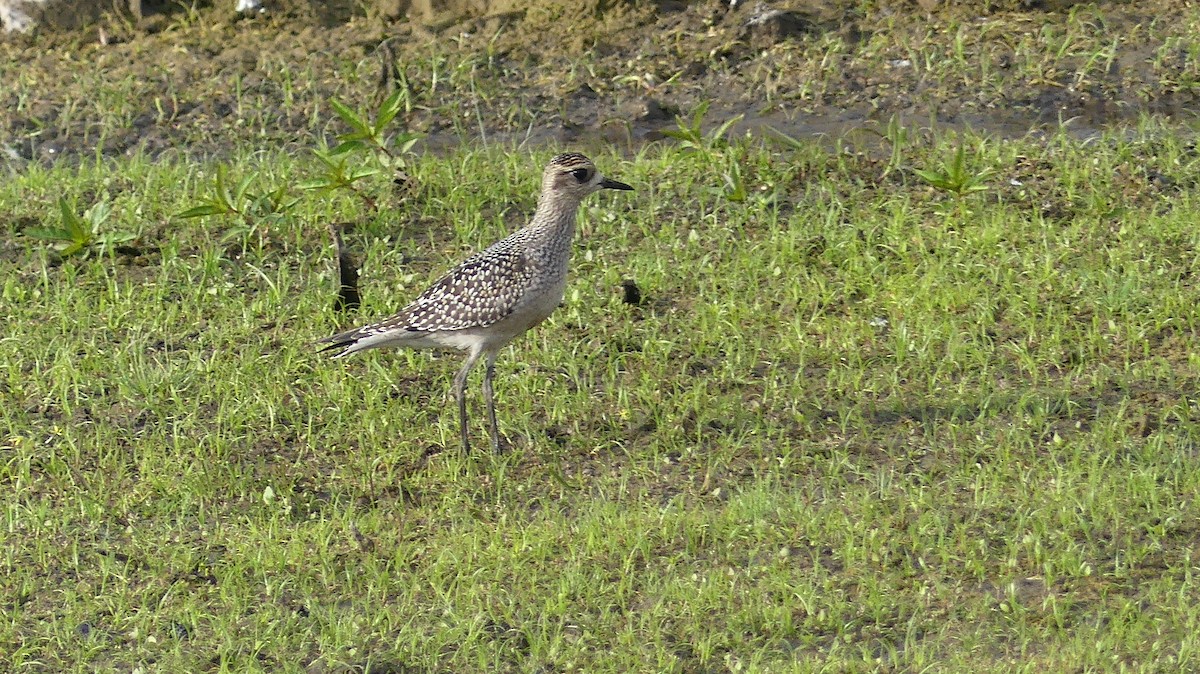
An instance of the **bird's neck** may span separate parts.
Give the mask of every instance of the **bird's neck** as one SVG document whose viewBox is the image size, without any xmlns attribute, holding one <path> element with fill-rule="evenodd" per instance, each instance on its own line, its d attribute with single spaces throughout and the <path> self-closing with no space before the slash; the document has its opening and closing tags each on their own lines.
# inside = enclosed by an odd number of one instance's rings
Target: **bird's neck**
<svg viewBox="0 0 1200 674">
<path fill-rule="evenodd" d="M 561 201 L 549 202 L 543 201 L 538 204 L 530 230 L 531 238 L 536 240 L 539 245 L 534 248 L 544 250 L 549 254 L 551 259 L 563 259 L 569 252 L 575 231 L 576 217 L 579 205 L 575 203 L 565 203 Z"/>
</svg>

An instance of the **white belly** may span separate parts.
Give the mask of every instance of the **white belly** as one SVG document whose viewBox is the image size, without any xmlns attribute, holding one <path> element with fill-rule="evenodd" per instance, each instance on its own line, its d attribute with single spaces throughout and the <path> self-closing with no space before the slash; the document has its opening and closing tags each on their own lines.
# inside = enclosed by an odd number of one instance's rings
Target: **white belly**
<svg viewBox="0 0 1200 674">
<path fill-rule="evenodd" d="M 531 294 L 506 317 L 489 326 L 429 334 L 421 341 L 431 346 L 439 346 L 463 350 L 469 350 L 481 345 L 483 349 L 489 351 L 498 349 L 546 319 L 561 304 L 565 290 L 565 278 Z"/>
</svg>

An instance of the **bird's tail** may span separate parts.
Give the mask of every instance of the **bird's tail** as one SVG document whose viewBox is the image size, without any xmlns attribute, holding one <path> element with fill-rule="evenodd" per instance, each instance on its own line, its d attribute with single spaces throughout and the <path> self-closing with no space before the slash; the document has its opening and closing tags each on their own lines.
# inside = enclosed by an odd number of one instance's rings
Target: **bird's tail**
<svg viewBox="0 0 1200 674">
<path fill-rule="evenodd" d="M 339 358 L 353 352 L 353 348 L 362 336 L 362 328 L 354 329 L 317 340 L 317 344 L 325 344 L 318 353 L 337 352 L 329 354 L 335 358 Z"/>
</svg>

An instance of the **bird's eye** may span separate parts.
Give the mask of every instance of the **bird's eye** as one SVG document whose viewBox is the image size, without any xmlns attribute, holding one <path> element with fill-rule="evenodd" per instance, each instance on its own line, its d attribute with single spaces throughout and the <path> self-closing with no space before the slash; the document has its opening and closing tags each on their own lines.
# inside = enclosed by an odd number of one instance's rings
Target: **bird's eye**
<svg viewBox="0 0 1200 674">
<path fill-rule="evenodd" d="M 587 182 L 590 177 L 590 173 L 589 169 L 585 168 L 580 168 L 574 170 L 570 172 L 573 177 L 581 184 Z"/>
</svg>

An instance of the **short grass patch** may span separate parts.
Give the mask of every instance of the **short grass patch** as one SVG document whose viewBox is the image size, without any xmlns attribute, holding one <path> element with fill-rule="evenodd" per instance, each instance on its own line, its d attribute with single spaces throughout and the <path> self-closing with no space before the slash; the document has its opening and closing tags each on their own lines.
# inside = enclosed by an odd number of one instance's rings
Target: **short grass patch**
<svg viewBox="0 0 1200 674">
<path fill-rule="evenodd" d="M 359 198 L 304 195 L 290 212 L 251 234 L 220 218 L 177 220 L 215 176 L 216 164 L 128 157 L 31 170 L 0 183 L 4 334 L 0 338 L 1 646 L 11 671 L 415 672 L 470 671 L 1185 671 L 1199 667 L 1196 565 L 1200 480 L 1197 446 L 1197 156 L 1187 140 L 1153 126 L 1082 143 L 1065 136 L 1007 141 L 942 134 L 904 146 L 898 166 L 877 148 L 715 139 L 706 151 L 655 144 L 635 155 L 592 152 L 600 169 L 636 187 L 632 195 L 594 197 L 584 206 L 566 305 L 500 359 L 497 387 L 500 424 L 513 449 L 499 457 L 487 454 L 477 377 L 471 383 L 473 457 L 458 455 L 455 415 L 446 395 L 458 358 L 381 351 L 338 362 L 316 356 L 312 340 L 395 310 L 455 261 L 525 222 L 548 151 L 458 149 L 410 162 L 416 192 L 397 195 L 384 175 L 366 180 L 383 209 L 370 213 Z M 63 260 L 23 230 L 47 225 L 63 196 L 80 207 L 109 203 L 108 224 L 137 238 Z M 363 262 L 363 307 L 357 316 L 338 316 L 328 221 L 357 221 L 347 239 Z M 229 156 L 229 172 L 287 185 L 310 178 L 314 160 L 281 150 Z M 962 148 L 961 170 L 985 177 L 976 193 L 940 189 L 913 172 L 947 166 Z M 624 280 L 636 282 L 643 302 L 624 303 Z"/>
</svg>

